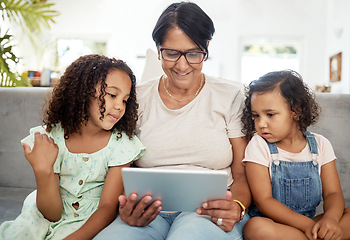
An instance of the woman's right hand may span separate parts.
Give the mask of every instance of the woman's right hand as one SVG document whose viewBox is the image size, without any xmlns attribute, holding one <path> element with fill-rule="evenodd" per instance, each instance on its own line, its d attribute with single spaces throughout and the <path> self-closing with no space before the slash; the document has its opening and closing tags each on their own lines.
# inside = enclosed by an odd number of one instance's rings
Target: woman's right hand
<svg viewBox="0 0 350 240">
<path fill-rule="evenodd" d="M 120 195 L 118 199 L 119 201 L 119 213 L 122 220 L 131 226 L 135 226 L 142 227 L 146 226 L 154 220 L 158 215 L 162 208 L 161 205 L 161 201 L 159 200 L 154 201 L 149 207 L 148 205 L 152 200 L 152 196 L 144 196 L 136 206 L 135 206 L 137 199 L 137 193 L 131 193 L 128 199 L 124 195 Z"/>
</svg>

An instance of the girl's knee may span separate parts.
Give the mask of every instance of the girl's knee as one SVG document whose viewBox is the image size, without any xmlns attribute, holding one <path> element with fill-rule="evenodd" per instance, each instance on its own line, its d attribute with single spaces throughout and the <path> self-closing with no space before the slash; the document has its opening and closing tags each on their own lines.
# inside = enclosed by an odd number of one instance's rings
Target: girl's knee
<svg viewBox="0 0 350 240">
<path fill-rule="evenodd" d="M 243 231 L 244 238 L 245 240 L 256 239 L 262 240 L 267 239 L 271 239 L 271 234 L 273 234 L 271 223 L 271 220 L 266 218 L 260 217 L 252 217 L 245 225 Z"/>
</svg>

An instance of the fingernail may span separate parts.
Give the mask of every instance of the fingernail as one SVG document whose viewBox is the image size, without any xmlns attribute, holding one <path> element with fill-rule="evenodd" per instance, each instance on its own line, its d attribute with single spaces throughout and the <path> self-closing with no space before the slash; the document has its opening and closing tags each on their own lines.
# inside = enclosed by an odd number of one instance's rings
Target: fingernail
<svg viewBox="0 0 350 240">
<path fill-rule="evenodd" d="M 145 197 L 145 202 L 148 203 L 152 200 L 152 197 L 148 196 Z"/>
<path fill-rule="evenodd" d="M 137 199 L 137 195 L 136 194 L 132 194 L 130 198 L 132 199 L 130 200 L 136 200 Z"/>
<path fill-rule="evenodd" d="M 203 208 L 207 208 L 208 204 L 207 203 L 203 203 Z"/>
</svg>

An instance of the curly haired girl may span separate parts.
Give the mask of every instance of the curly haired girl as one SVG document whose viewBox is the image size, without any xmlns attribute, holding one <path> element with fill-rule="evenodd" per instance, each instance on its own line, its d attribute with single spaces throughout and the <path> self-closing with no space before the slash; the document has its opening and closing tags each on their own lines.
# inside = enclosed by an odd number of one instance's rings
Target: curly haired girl
<svg viewBox="0 0 350 240">
<path fill-rule="evenodd" d="M 123 61 L 98 55 L 87 55 L 79 58 L 68 67 L 53 91 L 51 99 L 44 115 L 44 125 L 30 129 L 30 135 L 22 140 L 25 156 L 33 169 L 37 185 L 37 189 L 26 198 L 21 214 L 16 220 L 3 223 L 0 228 L 0 238 L 9 239 L 90 239 L 115 219 L 117 212 L 118 196 L 123 194 L 123 186 L 121 174 L 121 168 L 129 166 L 131 161 L 138 159 L 144 152 L 145 148 L 135 135 L 138 107 L 135 90 L 136 81 L 132 71 Z"/>
<path fill-rule="evenodd" d="M 337 240 L 350 238 L 350 231 L 348 227 L 350 223 L 350 209 L 344 209 L 344 200 L 335 163 L 336 158 L 331 144 L 326 138 L 318 134 L 307 131 L 307 127 L 317 121 L 320 109 L 314 98 L 314 94 L 303 81 L 301 76 L 297 72 L 289 70 L 268 73 L 258 79 L 250 83 L 245 102 L 244 116 L 242 118 L 244 125 L 244 132 L 250 141 L 246 149 L 244 161 L 248 180 L 254 201 L 249 213 L 252 218 L 246 224 L 244 230 L 244 236 L 246 240 L 255 239 L 310 239 L 332 239 Z M 316 208 L 323 197 L 324 203 L 324 214 L 315 217 Z"/>
</svg>

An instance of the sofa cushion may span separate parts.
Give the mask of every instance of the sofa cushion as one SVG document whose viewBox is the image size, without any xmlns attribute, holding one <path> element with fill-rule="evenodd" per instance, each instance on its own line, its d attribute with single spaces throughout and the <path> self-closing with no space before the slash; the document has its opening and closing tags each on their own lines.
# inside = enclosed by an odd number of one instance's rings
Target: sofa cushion
<svg viewBox="0 0 350 240">
<path fill-rule="evenodd" d="M 1 191 L 0 198 L 0 224 L 5 221 L 12 220 L 14 220 L 20 214 L 25 197 L 35 190 L 36 189 L 30 188 L 25 188 L 5 187 L 0 187 L 0 193 Z"/>
<path fill-rule="evenodd" d="M 18 87 L 14 88 L 0 88 L 0 186 L 13 187 L 26 187 L 35 188 L 35 181 L 33 172 L 31 167 L 24 156 L 23 149 L 21 145 L 20 140 L 29 134 L 29 129 L 33 127 L 41 124 L 42 114 L 42 107 L 45 101 L 45 96 L 51 93 L 51 88 L 23 87 Z"/>
</svg>

